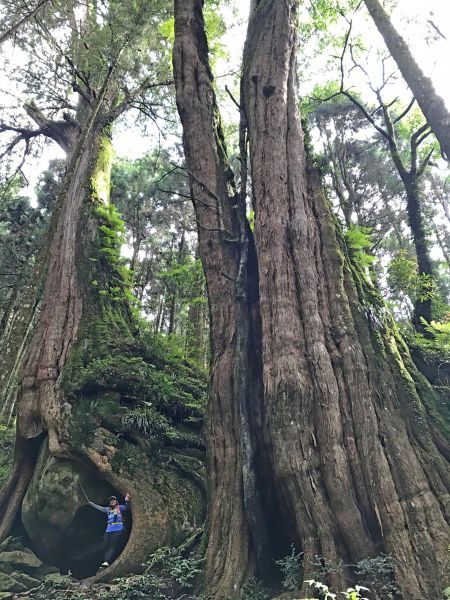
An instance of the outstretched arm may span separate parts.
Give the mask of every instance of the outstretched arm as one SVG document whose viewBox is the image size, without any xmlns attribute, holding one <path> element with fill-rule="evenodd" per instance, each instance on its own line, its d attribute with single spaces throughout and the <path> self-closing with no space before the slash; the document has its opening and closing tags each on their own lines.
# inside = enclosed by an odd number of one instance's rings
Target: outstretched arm
<svg viewBox="0 0 450 600">
<path fill-rule="evenodd" d="M 89 500 L 89 505 L 98 510 L 102 512 L 106 513 L 108 509 L 107 508 L 94 503 L 90 501 Z"/>
<path fill-rule="evenodd" d="M 120 509 L 122 512 L 130 509 L 130 502 L 131 498 L 129 494 L 127 493 L 125 497 L 125 505 L 120 505 Z"/>
</svg>

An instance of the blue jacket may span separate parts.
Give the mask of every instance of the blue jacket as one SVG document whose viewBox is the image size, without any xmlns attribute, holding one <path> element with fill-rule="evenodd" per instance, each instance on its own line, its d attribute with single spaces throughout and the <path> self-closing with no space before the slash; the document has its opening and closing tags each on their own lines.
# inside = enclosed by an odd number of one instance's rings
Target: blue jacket
<svg viewBox="0 0 450 600">
<path fill-rule="evenodd" d="M 123 531 L 124 529 L 124 525 L 122 516 L 122 512 L 129 510 L 129 504 L 121 505 L 117 505 L 115 509 L 112 509 L 108 506 L 106 507 L 98 505 L 92 502 L 89 502 L 89 505 L 102 512 L 107 513 L 107 522 L 106 533 L 112 532 Z"/>
</svg>

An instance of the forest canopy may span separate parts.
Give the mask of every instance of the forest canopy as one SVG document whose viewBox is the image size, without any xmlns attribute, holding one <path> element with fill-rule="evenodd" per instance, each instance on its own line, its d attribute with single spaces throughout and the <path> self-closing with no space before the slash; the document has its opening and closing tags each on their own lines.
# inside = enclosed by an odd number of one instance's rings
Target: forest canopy
<svg viewBox="0 0 450 600">
<path fill-rule="evenodd" d="M 205 597 L 248 600 L 285 597 L 441 599 L 450 594 L 450 170 L 450 91 L 447 74 L 450 12 L 441 2 L 300 0 L 0 1 L 0 539 L 0 594 L 78 598 Z M 120 544 L 102 537 L 102 516 L 93 511 L 110 498 L 121 499 Z"/>
</svg>

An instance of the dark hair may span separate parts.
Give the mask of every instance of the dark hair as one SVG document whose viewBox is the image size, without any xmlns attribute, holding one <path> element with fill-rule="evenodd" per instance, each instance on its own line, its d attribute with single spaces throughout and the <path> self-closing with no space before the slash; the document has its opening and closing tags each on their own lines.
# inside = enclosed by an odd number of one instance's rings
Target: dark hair
<svg viewBox="0 0 450 600">
<path fill-rule="evenodd" d="M 109 497 L 109 501 L 113 500 L 113 499 L 117 501 L 117 497 L 113 495 Z"/>
</svg>

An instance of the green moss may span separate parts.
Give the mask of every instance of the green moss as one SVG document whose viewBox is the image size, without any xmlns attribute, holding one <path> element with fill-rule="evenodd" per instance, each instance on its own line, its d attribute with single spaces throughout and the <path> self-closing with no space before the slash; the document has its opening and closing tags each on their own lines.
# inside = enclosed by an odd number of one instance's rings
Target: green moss
<svg viewBox="0 0 450 600">
<path fill-rule="evenodd" d="M 91 181 L 91 196 L 92 200 L 98 203 L 106 204 L 109 202 L 110 194 L 110 181 L 111 171 L 114 153 L 110 136 L 111 134 L 110 130 L 105 130 L 100 138 L 98 156 L 92 176 Z"/>
<path fill-rule="evenodd" d="M 119 438 L 116 447 L 116 451 L 113 456 L 111 461 L 111 465 L 113 469 L 118 475 L 125 476 L 129 479 L 138 478 L 140 473 L 147 462 L 140 448 Z"/>
<path fill-rule="evenodd" d="M 91 257 L 93 273 L 91 279 L 91 284 L 100 296 L 107 296 L 112 303 L 119 304 L 127 303 L 132 305 L 135 301 L 131 291 L 131 276 L 125 260 L 121 255 L 121 248 L 125 240 L 125 226 L 115 206 L 109 203 L 108 205 L 95 206 L 95 215 L 98 222 L 98 245 L 96 257 Z"/>
<path fill-rule="evenodd" d="M 13 460 L 13 456 L 15 435 L 15 428 L 0 424 L 0 489 L 2 486 L 9 474 Z"/>
<path fill-rule="evenodd" d="M 72 410 L 68 427 L 69 442 L 72 447 L 76 448 L 87 447 L 91 445 L 94 439 L 94 434 L 96 423 L 96 421 L 92 413 L 92 401 L 86 398 L 82 398 L 77 401 Z"/>
</svg>

